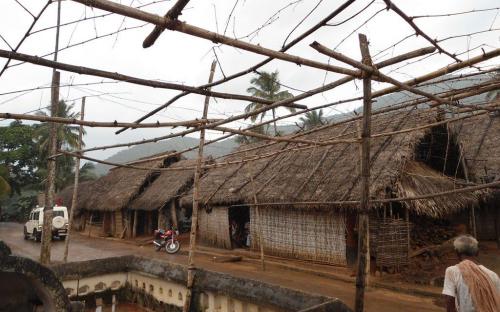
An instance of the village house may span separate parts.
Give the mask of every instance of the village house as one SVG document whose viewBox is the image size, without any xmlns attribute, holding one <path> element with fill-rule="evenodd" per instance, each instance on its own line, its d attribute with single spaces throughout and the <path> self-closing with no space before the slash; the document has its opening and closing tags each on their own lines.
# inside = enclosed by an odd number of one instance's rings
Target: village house
<svg viewBox="0 0 500 312">
<path fill-rule="evenodd" d="M 194 168 L 196 164 L 196 160 L 188 160 L 184 159 L 170 165 L 168 171 L 161 171 L 159 176 L 136 198 L 128 205 L 129 209 L 133 211 L 135 218 L 141 219 L 141 215 L 150 215 L 152 220 L 156 220 L 158 222 L 150 225 L 162 229 L 172 227 L 185 230 L 190 227 L 191 207 L 181 209 L 179 205 L 179 200 L 180 196 L 189 190 L 192 186 L 194 175 Z M 142 232 L 138 229 L 134 228 L 132 236 L 134 237 Z M 137 224 L 141 225 L 141 221 Z"/>
<path fill-rule="evenodd" d="M 216 168 L 209 169 L 200 182 L 199 240 L 202 244 L 223 248 L 244 247 L 248 244 L 257 251 L 262 240 L 265 254 L 339 265 L 351 265 L 356 262 L 357 248 L 357 217 L 360 194 L 359 146 L 347 142 L 357 139 L 360 134 L 359 120 L 346 120 L 295 136 L 295 138 L 316 141 L 331 140 L 337 144 L 312 146 L 293 142 L 260 142 L 244 145 L 221 160 Z M 443 116 L 438 110 L 413 108 L 405 111 L 374 115 L 372 126 L 370 194 L 374 201 L 370 219 L 370 253 L 378 267 L 398 267 L 406 264 L 411 246 L 410 232 L 417 230 L 421 220 L 444 220 L 461 222 L 460 215 L 469 215 L 484 193 L 457 193 L 445 196 L 400 201 L 395 199 L 448 191 L 466 185 L 466 169 L 460 157 L 460 147 L 452 131 L 444 124 L 439 122 Z M 192 193 L 182 197 L 181 206 L 191 206 Z M 425 127 L 410 132 L 404 130 L 436 122 L 434 127 Z M 465 219 L 463 231 L 471 231 Z"/>
</svg>

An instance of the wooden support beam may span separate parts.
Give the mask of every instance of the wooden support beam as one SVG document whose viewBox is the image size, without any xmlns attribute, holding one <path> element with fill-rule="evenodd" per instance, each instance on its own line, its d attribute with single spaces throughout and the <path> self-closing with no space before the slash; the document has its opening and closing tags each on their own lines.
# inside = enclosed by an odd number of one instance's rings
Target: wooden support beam
<svg viewBox="0 0 500 312">
<path fill-rule="evenodd" d="M 341 13 L 356 0 L 347 0 L 331 13 L 319 22 L 290 42 L 282 47 L 279 51 L 284 52 L 291 48 L 311 34 L 325 25 L 332 19 Z M 270 57 L 251 67 L 237 73 L 224 77 L 225 78 L 198 87 L 202 88 L 206 88 L 221 84 L 253 72 L 273 60 L 274 58 Z M 174 97 L 164 104 L 151 111 L 135 121 L 135 122 L 139 123 L 151 116 L 164 109 L 179 99 L 191 93 L 189 92 L 182 92 Z M 125 127 L 114 133 L 118 134 L 129 128 Z"/>
<path fill-rule="evenodd" d="M 198 227 L 198 217 L 200 194 L 199 196 L 200 188 L 200 180 L 203 162 L 203 157 L 205 138 L 205 131 L 203 128 L 200 132 L 200 137 L 196 167 L 194 175 L 193 190 L 193 199 L 192 218 L 190 236 L 190 242 L 188 260 L 187 291 L 183 308 L 183 312 L 190 312 L 190 308 L 192 299 L 192 292 L 194 281 L 196 267 L 194 261 L 196 245 L 196 239 Z M 204 106 L 202 118 L 207 118 L 210 97 L 206 96 L 204 103 Z M 214 73 L 215 73 L 216 61 L 214 60 L 211 66 L 209 78 L 209 83 L 213 81 Z"/>
<path fill-rule="evenodd" d="M 261 267 L 262 271 L 265 271 L 264 245 L 263 232 L 262 223 L 262 219 L 260 213 L 260 208 L 258 205 L 254 207 L 255 211 L 255 216 L 256 218 L 255 222 L 257 225 L 257 229 L 259 237 L 260 258 L 261 262 Z M 251 184 L 252 194 L 254 202 L 254 204 L 258 204 L 257 194 L 256 192 L 254 178 L 253 173 L 250 169 L 254 166 L 247 166 L 249 179 Z"/>
<path fill-rule="evenodd" d="M 138 217 L 138 210 L 134 210 L 133 225 L 132 232 L 132 236 L 134 239 L 137 235 L 137 231 Z"/>
<path fill-rule="evenodd" d="M 361 63 L 342 54 L 327 48 L 319 43 L 315 41 L 310 46 L 316 50 L 321 53 L 348 64 L 354 67 L 369 73 L 372 77 L 372 79 L 376 79 L 382 82 L 390 83 L 394 85 L 399 88 L 412 93 L 426 97 L 431 100 L 433 100 L 441 104 L 453 104 L 453 101 L 446 100 L 416 88 L 414 88 L 384 74 L 380 72 L 377 68 L 372 65 L 368 65 Z"/>
<path fill-rule="evenodd" d="M 361 197 L 358 228 L 358 265 L 356 277 L 355 312 L 364 312 L 364 297 L 365 289 L 368 283 L 367 271 L 370 267 L 369 232 L 369 225 L 370 195 L 370 148 L 371 126 L 371 108 L 372 104 L 371 93 L 371 73 L 367 71 L 363 78 L 363 115 L 361 137 L 361 174 Z M 363 61 L 363 64 L 370 67 L 372 62 L 369 52 L 368 41 L 365 35 L 359 34 L 360 47 Z"/>
<path fill-rule="evenodd" d="M 85 5 L 121 15 L 151 23 L 170 30 L 184 33 L 196 37 L 208 40 L 214 43 L 220 43 L 251 52 L 296 64 L 310 67 L 360 78 L 360 74 L 356 71 L 336 66 L 323 63 L 270 49 L 254 44 L 249 43 L 235 39 L 213 32 L 176 20 L 163 17 L 110 1 L 106 0 L 72 0 Z"/>
<path fill-rule="evenodd" d="M 184 8 L 189 2 L 189 0 L 178 0 L 171 8 L 166 14 L 164 17 L 168 19 L 174 20 L 178 18 L 179 14 L 180 16 Z M 154 29 L 146 38 L 143 43 L 143 48 L 148 48 L 152 46 L 159 37 L 164 30 L 166 28 L 156 25 Z"/>
<path fill-rule="evenodd" d="M 80 120 L 67 118 L 38 115 L 22 114 L 4 113 L 0 113 L 0 118 L 6 119 L 23 120 L 28 120 L 44 122 L 52 122 L 62 124 L 68 124 L 92 127 L 119 127 L 128 126 L 136 128 L 147 128 L 170 127 L 195 127 L 212 122 L 220 121 L 220 119 L 194 120 L 190 120 L 178 122 L 168 122 L 146 123 L 139 124 L 115 121 L 111 122 L 101 122 Z"/>
<path fill-rule="evenodd" d="M 246 101 L 260 103 L 268 105 L 273 103 L 272 101 L 252 96 L 233 94 L 211 91 L 207 89 L 200 89 L 195 87 L 179 84 L 139 78 L 118 73 L 101 70 L 82 66 L 78 66 L 45 59 L 39 57 L 0 49 L 0 57 L 22 61 L 46 67 L 67 71 L 84 75 L 88 75 L 110 79 L 149 87 L 184 91 L 188 91 L 192 93 L 219 98 L 226 99 Z M 307 106 L 298 104 L 291 104 L 287 106 L 290 107 L 302 109 L 307 108 Z"/>
<path fill-rule="evenodd" d="M 80 158 L 75 157 L 75 168 L 74 185 L 72 197 L 71 207 L 68 224 L 67 235 L 65 241 L 63 262 L 64 261 L 66 264 L 68 256 L 69 244 L 73 223 L 74 215 L 77 208 L 78 189 L 79 185 L 80 162 Z M 83 127 L 84 126 L 80 125 L 79 130 L 77 146 L 77 150 L 81 150 L 82 145 L 83 131 Z M 81 103 L 80 120 L 83 121 L 84 119 L 85 107 L 85 103 L 86 97 L 83 97 Z"/>
</svg>

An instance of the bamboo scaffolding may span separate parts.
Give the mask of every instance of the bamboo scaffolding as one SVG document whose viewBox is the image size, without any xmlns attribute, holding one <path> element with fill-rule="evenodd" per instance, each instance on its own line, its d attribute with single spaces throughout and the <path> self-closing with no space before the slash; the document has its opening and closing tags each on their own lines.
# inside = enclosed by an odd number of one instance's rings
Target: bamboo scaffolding
<svg viewBox="0 0 500 312">
<path fill-rule="evenodd" d="M 168 19 L 174 20 L 178 18 L 179 14 L 180 16 L 184 8 L 189 2 L 189 0 L 178 0 L 171 8 L 166 14 L 164 17 Z M 147 48 L 152 46 L 159 37 L 164 30 L 164 28 L 157 25 L 154 29 L 146 38 L 143 43 L 143 48 Z"/>
<path fill-rule="evenodd" d="M 403 82 L 408 85 L 415 85 L 439 77 L 484 61 L 491 59 L 500 55 L 500 49 L 496 49 L 465 61 L 446 66 L 428 74 Z M 177 134 L 158 137 L 151 139 L 119 144 L 110 145 L 95 147 L 83 150 L 83 152 L 87 152 L 104 149 L 123 147 L 148 143 L 155 142 L 188 134 L 193 133 L 198 131 L 198 129 L 194 129 L 177 133 Z M 255 111 L 250 114 L 242 114 L 227 118 L 226 122 L 222 122 L 216 125 L 216 126 L 252 116 L 279 106 L 289 101 L 285 100 L 270 105 Z M 383 96 L 399 90 L 398 87 L 389 87 L 372 93 L 372 98 Z M 336 125 L 337 123 L 315 128 L 310 131 L 318 131 Z M 276 118 L 276 121 L 300 114 L 299 112 Z M 295 100 L 300 97 L 301 99 L 310 96 L 305 94 L 305 93 L 291 99 Z M 230 137 L 230 135 L 209 141 L 211 143 Z M 272 120 L 257 124 L 251 127 L 263 125 L 275 121 L 273 120 Z M 400 108 L 387 108 L 387 111 L 392 111 Z M 326 90 L 320 87 L 314 90 Z M 313 95 L 311 90 L 308 94 Z M 332 105 L 321 106 L 323 107 L 327 107 Z M 404 107 L 412 106 L 410 104 Z M 331 84 L 330 85 L 337 83 L 338 81 Z M 313 109 L 320 109 L 317 107 Z M 341 79 L 346 79 L 347 77 Z M 425 101 L 420 103 L 425 103 Z"/>
<path fill-rule="evenodd" d="M 0 57 L 22 61 L 37 65 L 66 71 L 80 74 L 101 77 L 149 87 L 174 90 L 189 91 L 196 94 L 225 99 L 237 100 L 254 102 L 268 105 L 272 103 L 272 101 L 256 97 L 243 95 L 233 94 L 211 91 L 207 89 L 199 89 L 195 87 L 179 84 L 150 80 L 102 70 L 82 66 L 78 66 L 45 59 L 35 56 L 0 49 Z M 305 105 L 287 103 L 287 106 L 300 109 L 307 108 Z"/>
<path fill-rule="evenodd" d="M 296 64 L 310 67 L 360 78 L 359 72 L 337 66 L 326 64 L 286 53 L 277 51 L 260 46 L 235 39 L 188 24 L 184 22 L 163 17 L 136 9 L 131 7 L 106 0 L 71 0 L 91 7 L 93 7 L 110 12 L 151 23 L 170 30 L 184 33 L 193 36 L 208 40 L 214 43 L 220 43 L 251 52 Z"/>
<path fill-rule="evenodd" d="M 69 249 L 69 244 L 75 211 L 76 211 L 78 194 L 79 179 L 80 167 L 80 158 L 76 157 L 75 160 L 75 170 L 74 185 L 72 197 L 71 207 L 68 224 L 67 235 L 65 240 L 63 261 L 66 263 L 67 261 Z M 80 151 L 82 145 L 83 129 L 83 125 L 80 125 L 79 128 L 78 140 L 77 147 Z M 81 105 L 80 120 L 84 121 L 85 103 L 85 96 L 82 99 Z"/>
<path fill-rule="evenodd" d="M 285 52 L 292 47 L 323 26 L 329 21 L 342 12 L 353 3 L 356 1 L 354 0 L 348 0 L 341 5 L 334 11 L 318 23 L 312 27 L 307 30 L 289 43 L 283 46 L 279 51 L 281 52 Z M 224 78 L 214 82 L 200 86 L 199 88 L 205 88 L 210 87 L 224 83 L 245 75 L 253 72 L 265 65 L 275 58 L 270 57 L 249 68 L 229 76 L 224 77 Z M 189 92 L 184 92 L 179 94 L 161 106 L 144 115 L 135 122 L 140 122 L 144 120 L 165 108 L 180 98 L 191 93 Z M 129 128 L 123 128 L 114 133 L 118 134 L 124 131 Z"/>
<path fill-rule="evenodd" d="M 363 79 L 363 118 L 361 134 L 361 183 L 361 192 L 360 211 L 358 215 L 358 262 L 356 280 L 355 306 L 354 311 L 359 312 L 364 312 L 364 296 L 365 288 L 368 283 L 367 271 L 370 267 L 369 230 L 369 219 L 368 215 L 370 208 L 370 149 L 371 125 L 371 107 L 372 103 L 371 94 L 371 72 L 367 71 Z M 364 66 L 372 67 L 372 61 L 369 52 L 368 45 L 368 41 L 365 35 L 359 34 L 360 47 Z"/>
<path fill-rule="evenodd" d="M 205 131 L 203 128 L 200 132 L 200 138 L 196 168 L 194 173 L 193 190 L 193 198 L 192 219 L 190 235 L 190 242 L 188 258 L 187 291 L 183 308 L 183 312 L 189 312 L 192 298 L 192 291 L 195 275 L 195 263 L 194 261 L 196 245 L 196 239 L 198 227 L 198 219 L 200 183 L 200 179 L 202 167 L 205 136 Z M 210 98 L 208 95 L 205 99 L 202 119 L 207 119 L 207 117 Z M 214 60 L 211 67 L 209 78 L 209 83 L 213 81 L 214 73 L 215 73 L 216 61 Z"/>
<path fill-rule="evenodd" d="M 374 66 L 361 63 L 342 54 L 334 51 L 326 47 L 315 41 L 310 46 L 319 52 L 326 55 L 350 65 L 361 70 L 368 72 L 372 75 L 372 78 L 384 82 L 390 83 L 399 88 L 412 93 L 426 97 L 431 100 L 433 100 L 441 104 L 453 104 L 453 102 L 441 98 L 434 95 L 412 87 L 386 75 L 382 73 L 376 68 Z"/>
</svg>

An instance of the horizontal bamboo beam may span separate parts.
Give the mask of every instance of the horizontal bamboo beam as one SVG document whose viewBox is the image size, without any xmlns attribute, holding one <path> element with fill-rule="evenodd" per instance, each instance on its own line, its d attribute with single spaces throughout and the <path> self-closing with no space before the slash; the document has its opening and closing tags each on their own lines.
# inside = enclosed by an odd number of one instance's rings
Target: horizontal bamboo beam
<svg viewBox="0 0 500 312">
<path fill-rule="evenodd" d="M 208 96 L 225 99 L 237 100 L 253 102 L 269 105 L 274 102 L 257 97 L 235 94 L 216 92 L 185 85 L 158 81 L 144 79 L 117 73 L 82 66 L 78 66 L 49 60 L 34 56 L 0 49 L 0 57 L 22 61 L 46 67 L 72 72 L 79 74 L 95 76 L 140 85 L 156 88 L 169 89 L 173 90 L 188 91 L 192 93 Z M 287 106 L 300 109 L 308 108 L 304 105 L 287 103 Z"/>
<path fill-rule="evenodd" d="M 163 17 L 120 4 L 106 0 L 72 0 L 85 5 L 132 18 L 148 22 L 167 29 L 184 33 L 196 37 L 208 40 L 214 43 L 220 43 L 251 52 L 296 64 L 356 77 L 360 77 L 359 72 L 341 67 L 323 63 L 282 52 L 277 51 L 260 46 L 235 39 L 213 32 L 173 19 Z"/>
<path fill-rule="evenodd" d="M 317 51 L 328 56 L 362 70 L 371 75 L 373 79 L 377 79 L 383 82 L 390 83 L 402 89 L 412 93 L 426 97 L 437 102 L 441 104 L 453 104 L 452 101 L 446 100 L 429 93 L 416 88 L 414 88 L 399 81 L 380 72 L 376 67 L 367 65 L 355 60 L 348 57 L 342 54 L 332 50 L 326 47 L 315 41 L 310 46 Z"/>
<path fill-rule="evenodd" d="M 212 122 L 218 121 L 221 119 L 193 120 L 175 122 L 167 122 L 145 123 L 139 124 L 115 121 L 109 122 L 101 122 L 66 118 L 36 115 L 7 113 L 0 113 L 0 118 L 6 119 L 38 121 L 43 122 L 51 122 L 65 124 L 80 125 L 90 127 L 122 127 L 126 126 L 134 128 L 148 128 L 171 127 L 193 127 Z"/>
<path fill-rule="evenodd" d="M 419 49 L 399 55 L 376 64 L 377 68 L 381 68 L 395 64 L 406 60 L 425 55 L 431 53 L 435 51 L 435 47 L 427 47 Z M 347 76 L 338 80 L 315 89 L 309 91 L 303 94 L 310 96 L 330 90 L 336 87 L 349 82 L 355 79 L 354 77 Z M 158 112 L 167 107 L 181 97 L 185 95 L 183 92 L 170 100 L 166 103 L 139 118 L 136 122 L 141 122 L 146 119 Z M 300 114 L 303 112 L 310 111 L 310 109 L 305 109 L 305 111 L 292 113 L 290 115 L 286 115 L 285 118 L 286 118 Z M 118 134 L 122 132 L 128 128 L 124 128 L 114 133 Z M 290 99 L 292 101 L 297 101 L 295 96 L 294 98 Z M 305 97 L 300 98 L 304 99 Z M 313 108 L 312 110 L 317 108 Z M 282 117 L 278 117 L 282 119 Z"/>
</svg>

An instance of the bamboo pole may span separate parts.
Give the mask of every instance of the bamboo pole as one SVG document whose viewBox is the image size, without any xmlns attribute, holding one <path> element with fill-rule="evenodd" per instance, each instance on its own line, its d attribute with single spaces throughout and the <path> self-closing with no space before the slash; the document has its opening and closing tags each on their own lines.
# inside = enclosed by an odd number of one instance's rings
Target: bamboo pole
<svg viewBox="0 0 500 312">
<path fill-rule="evenodd" d="M 198 227 L 199 194 L 201 170 L 203 160 L 203 156 L 205 139 L 205 131 L 203 128 L 200 132 L 200 139 L 198 151 L 198 154 L 194 176 L 193 189 L 193 198 L 192 219 L 190 235 L 190 245 L 188 259 L 187 291 L 183 308 L 183 312 L 189 312 L 192 298 L 192 290 L 194 282 L 195 268 L 194 260 L 196 244 L 196 238 Z M 204 101 L 203 118 L 207 118 L 210 97 L 206 96 Z M 213 81 L 215 71 L 216 63 L 215 59 L 212 63 L 209 76 L 209 83 Z"/>
<path fill-rule="evenodd" d="M 178 16 L 182 14 L 182 11 L 187 4 L 188 4 L 189 0 L 178 0 L 171 8 L 166 14 L 165 17 L 166 18 L 174 20 L 178 18 Z M 143 48 L 148 48 L 152 46 L 159 37 L 164 30 L 165 28 L 157 25 L 154 29 L 146 38 L 143 42 Z"/>
<path fill-rule="evenodd" d="M 473 65 L 496 57 L 500 55 L 500 49 L 496 49 L 462 62 L 446 66 L 435 71 L 404 82 L 406 84 L 412 86 L 445 75 L 450 74 L 456 71 Z M 228 118 L 224 121 L 219 123 L 214 123 L 209 126 L 204 126 L 208 128 L 231 122 L 240 119 L 247 118 L 255 114 L 259 114 L 272 108 L 283 105 L 289 101 L 296 101 L 330 89 L 341 84 L 351 81 L 350 77 L 344 77 L 344 78 L 302 94 L 291 99 L 280 101 L 276 103 L 255 111 L 250 114 L 242 114 Z M 177 134 L 158 137 L 152 139 L 126 143 L 94 147 L 83 150 L 85 152 L 112 148 L 125 147 L 159 141 L 196 132 L 199 130 L 197 129 L 180 132 Z M 427 102 L 426 98 L 423 100 L 418 100 L 402 106 L 396 107 L 390 107 L 379 110 L 375 113 L 379 114 L 404 108 Z M 372 98 L 383 96 L 399 90 L 395 85 L 372 93 Z M 360 117 L 355 117 L 343 121 L 315 128 L 314 130 L 306 132 L 307 133 L 318 131 L 347 122 L 360 119 Z M 462 96 L 464 98 L 489 91 L 485 89 L 481 90 L 471 91 L 471 94 Z M 299 114 L 303 112 L 297 112 L 276 118 L 280 120 L 288 118 Z M 230 137 L 232 135 L 227 135 L 216 139 L 208 141 L 211 143 Z M 273 119 L 265 122 L 254 125 L 248 129 L 273 122 Z M 335 103 L 316 107 L 313 109 L 319 109 L 335 105 Z M 490 86 L 490 91 L 499 87 L 497 86 Z M 347 102 L 348 101 L 338 101 L 341 103 Z M 359 98 L 354 98 L 351 100 L 356 100 Z M 189 150 L 197 149 L 196 147 Z"/>
<path fill-rule="evenodd" d="M 376 68 L 371 65 L 367 65 L 359 62 L 344 55 L 328 48 L 315 41 L 310 46 L 319 52 L 326 55 L 350 65 L 359 69 L 371 73 L 372 79 L 376 79 L 382 82 L 390 83 L 399 88 L 412 93 L 426 97 L 431 100 L 433 100 L 441 104 L 453 104 L 453 102 L 448 100 L 443 99 L 435 95 L 410 86 L 397 80 L 390 77 L 382 73 Z"/>
<path fill-rule="evenodd" d="M 281 52 L 285 52 L 319 29 L 327 24 L 332 19 L 341 13 L 352 4 L 356 0 L 347 0 L 331 13 L 329 14 L 323 19 L 290 42 L 282 47 L 279 51 Z M 253 72 L 265 65 L 275 58 L 270 57 L 253 66 L 234 74 L 224 77 L 224 78 L 206 85 L 199 86 L 199 88 L 206 88 L 221 84 Z M 182 92 L 174 97 L 164 104 L 144 115 L 135 121 L 135 122 L 139 123 L 167 107 L 179 99 L 191 93 L 189 92 Z M 118 134 L 129 128 L 123 128 L 114 133 Z"/>
<path fill-rule="evenodd" d="M 62 124 L 68 124 L 92 127 L 118 127 L 129 126 L 135 128 L 148 128 L 171 127 L 195 127 L 212 122 L 220 121 L 221 119 L 192 120 L 176 122 L 167 122 L 145 123 L 139 124 L 115 121 L 109 122 L 101 122 L 80 120 L 68 118 L 56 117 L 49 116 L 24 114 L 4 113 L 0 113 L 0 118 L 7 119 L 24 120 L 28 120 L 44 122 L 52 122 Z"/>
<path fill-rule="evenodd" d="M 138 215 L 138 210 L 134 210 L 133 226 L 132 233 L 132 238 L 136 238 L 137 234 Z"/>
<path fill-rule="evenodd" d="M 77 204 L 78 190 L 79 183 L 80 163 L 80 158 L 75 157 L 75 170 L 74 185 L 71 206 L 68 225 L 67 234 L 65 241 L 64 252 L 64 256 L 63 260 L 65 263 L 67 262 L 69 246 L 70 236 L 73 224 L 73 220 Z M 80 151 L 82 144 L 83 130 L 83 126 L 81 124 L 79 128 L 79 133 L 77 147 Z M 81 105 L 80 120 L 84 121 L 85 103 L 85 96 L 82 99 Z"/>
<path fill-rule="evenodd" d="M 126 75 L 82 66 L 78 66 L 45 59 L 39 57 L 26 54 L 18 53 L 0 49 L 0 57 L 22 61 L 37 65 L 66 71 L 84 75 L 88 75 L 111 79 L 149 87 L 184 91 L 188 91 L 192 93 L 225 99 L 247 101 L 269 105 L 273 103 L 272 101 L 252 96 L 216 92 L 185 85 L 145 79 Z M 285 106 L 301 109 L 308 108 L 304 105 L 288 103 Z"/>
<path fill-rule="evenodd" d="M 264 245 L 263 234 L 262 223 L 262 219 L 260 213 L 260 208 L 258 205 L 254 207 L 256 214 L 256 223 L 258 228 L 259 236 L 259 243 L 260 251 L 261 267 L 262 271 L 265 271 Z M 253 199 L 255 204 L 258 204 L 257 194 L 255 188 L 255 184 L 253 174 L 254 173 L 250 170 L 251 166 L 247 166 L 248 170 L 248 174 L 250 179 L 251 186 Z"/>
<path fill-rule="evenodd" d="M 369 232 L 369 224 L 370 194 L 369 190 L 370 184 L 370 147 L 371 125 L 371 73 L 367 72 L 363 78 L 363 116 L 361 136 L 361 197 L 359 217 L 358 236 L 358 267 L 356 277 L 355 312 L 360 312 L 364 311 L 364 298 L 365 288 L 368 283 L 367 271 L 370 267 Z M 371 66 L 372 62 L 369 52 L 367 39 L 365 35 L 359 34 L 360 47 L 364 65 Z"/>
<path fill-rule="evenodd" d="M 45 191 L 45 199 L 43 213 L 44 214 L 43 221 L 42 238 L 40 256 L 40 262 L 43 264 L 49 264 L 51 257 L 52 224 L 53 208 L 54 202 L 55 186 L 56 164 L 56 159 L 49 157 L 47 160 L 47 173 Z M 53 73 L 51 99 L 51 116 L 57 116 L 58 114 L 59 91 L 60 73 L 55 71 Z M 51 123 L 50 126 L 48 153 L 50 155 L 57 152 L 57 123 Z"/>
<path fill-rule="evenodd" d="M 110 1 L 106 0 L 72 0 L 85 5 L 132 18 L 144 21 L 174 31 L 180 32 L 207 40 L 214 43 L 220 43 L 251 52 L 296 64 L 333 72 L 345 75 L 356 77 L 362 76 L 357 71 L 319 62 L 266 48 L 259 45 L 253 44 L 235 39 L 194 26 L 188 24 L 184 22 L 163 17 Z"/>
</svg>

